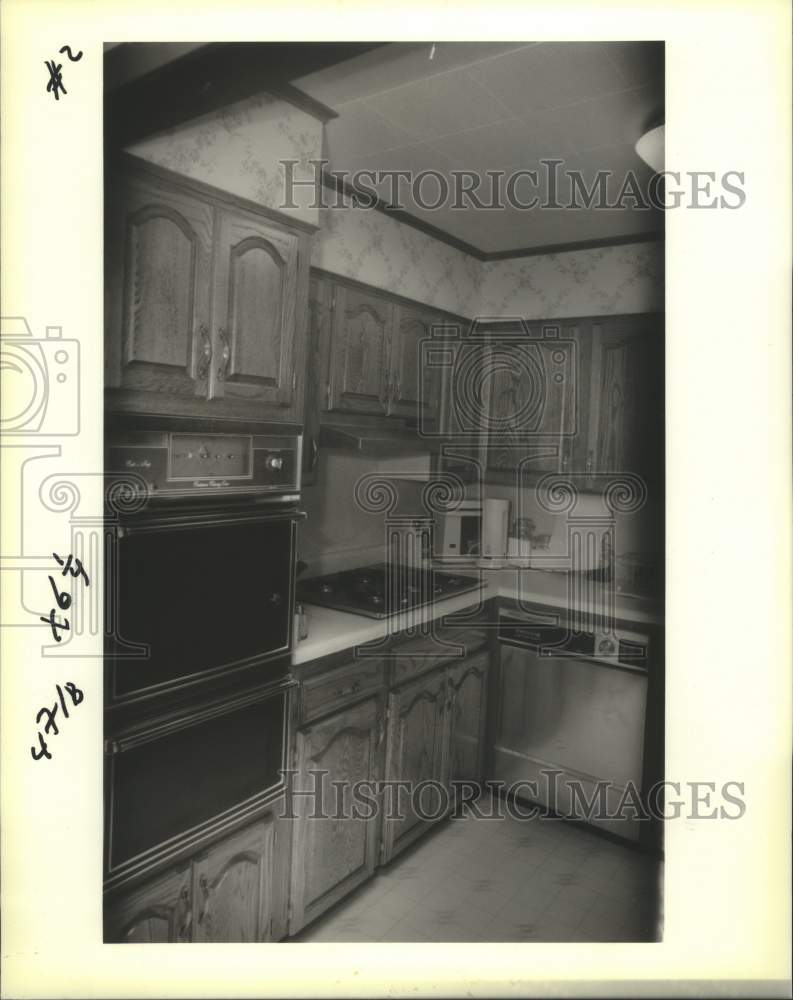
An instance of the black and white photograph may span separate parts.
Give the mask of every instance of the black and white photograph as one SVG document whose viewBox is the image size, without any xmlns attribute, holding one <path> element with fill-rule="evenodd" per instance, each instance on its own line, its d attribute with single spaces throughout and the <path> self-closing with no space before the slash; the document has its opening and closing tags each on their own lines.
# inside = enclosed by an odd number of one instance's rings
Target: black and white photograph
<svg viewBox="0 0 793 1000">
<path fill-rule="evenodd" d="M 657 941 L 663 936 L 664 502 L 664 219 L 657 173 L 663 167 L 664 45 L 660 42 L 486 44 L 122 44 L 105 50 L 105 431 L 114 615 L 106 662 L 105 940 L 115 942 L 399 941 L 510 942 Z M 197 93 L 176 103 L 186 81 L 207 78 Z"/>
<path fill-rule="evenodd" d="M 55 123 L 41 145 L 69 151 L 30 162 L 30 180 L 6 222 L 18 227 L 37 176 L 61 214 L 39 259 L 48 302 L 28 306 L 36 281 L 5 282 L 2 322 L 4 517 L 3 638 L 29 676 L 2 674 L 16 707 L 3 752 L 18 759 L 5 783 L 4 939 L 35 942 L 33 909 L 8 931 L 24 892 L 17 844 L 25 829 L 58 909 L 57 953 L 89 935 L 91 993 L 111 996 L 428 995 L 669 995 L 725 995 L 790 996 L 789 828 L 767 810 L 790 800 L 789 614 L 783 622 L 791 525 L 776 519 L 790 490 L 786 452 L 776 493 L 762 485 L 789 430 L 789 227 L 776 236 L 773 267 L 750 253 L 771 196 L 741 158 L 705 147 L 731 117 L 712 101 L 724 78 L 693 68 L 702 14 L 681 9 L 668 33 L 656 11 L 629 28 L 559 9 L 532 34 L 528 16 L 456 39 L 449 10 L 403 36 L 340 7 L 336 31 L 308 24 L 263 31 L 262 8 L 213 31 L 199 4 L 195 25 L 170 6 L 95 20 L 92 38 L 57 17 L 41 39 L 34 108 Z M 746 20 L 746 62 L 766 66 L 769 95 L 791 57 L 766 42 L 783 6 L 767 0 Z M 20 942 L 8 996 L 77 996 L 72 969 L 22 985 L 30 963 Z M 765 148 L 774 111 L 757 101 L 754 122 L 736 105 L 734 149 Z M 81 844 L 92 874 L 78 889 L 52 841 Z M 741 25 L 729 14 L 709 56 L 727 63 Z M 790 210 L 789 150 L 775 150 L 780 208 Z M 13 23 L 28 52 L 40 21 L 15 1 Z M 78 155 L 77 94 L 96 126 Z M 712 121 L 679 115 L 685 103 L 713 109 Z M 90 303 L 82 317 L 67 303 L 70 293 Z"/>
</svg>

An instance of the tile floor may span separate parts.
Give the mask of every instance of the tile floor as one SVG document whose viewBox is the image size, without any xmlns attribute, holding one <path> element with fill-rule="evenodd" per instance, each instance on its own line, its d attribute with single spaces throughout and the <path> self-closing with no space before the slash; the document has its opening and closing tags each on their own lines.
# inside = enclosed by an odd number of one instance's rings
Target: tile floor
<svg viewBox="0 0 793 1000">
<path fill-rule="evenodd" d="M 615 942 L 660 940 L 660 903 L 661 863 L 582 828 L 556 820 L 487 819 L 469 817 L 443 822 L 368 882 L 292 939 L 299 942 L 412 942 L 435 941 L 466 942 Z"/>
</svg>

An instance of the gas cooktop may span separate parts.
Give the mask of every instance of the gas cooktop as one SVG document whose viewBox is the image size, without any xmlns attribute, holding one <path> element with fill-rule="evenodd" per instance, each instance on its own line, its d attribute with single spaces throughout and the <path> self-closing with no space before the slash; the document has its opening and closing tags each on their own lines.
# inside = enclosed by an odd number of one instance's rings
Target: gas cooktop
<svg viewBox="0 0 793 1000">
<path fill-rule="evenodd" d="M 427 570 L 411 570 L 405 567 L 376 564 L 298 582 L 297 599 L 303 602 L 380 619 L 405 610 L 424 606 L 438 600 L 479 589 L 481 585 L 478 579 L 467 576 Z"/>
</svg>

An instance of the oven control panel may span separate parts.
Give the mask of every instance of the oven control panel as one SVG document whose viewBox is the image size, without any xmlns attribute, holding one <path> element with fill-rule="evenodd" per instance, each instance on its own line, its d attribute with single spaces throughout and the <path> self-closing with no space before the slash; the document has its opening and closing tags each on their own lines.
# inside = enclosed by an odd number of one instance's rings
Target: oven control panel
<svg viewBox="0 0 793 1000">
<path fill-rule="evenodd" d="M 175 496 L 223 494 L 296 493 L 300 488 L 300 453 L 301 439 L 299 435 L 270 435 L 163 432 L 125 432 L 114 435 L 108 442 L 106 458 L 106 475 L 112 480 L 127 482 L 127 488 L 138 493 L 164 497 Z"/>
</svg>

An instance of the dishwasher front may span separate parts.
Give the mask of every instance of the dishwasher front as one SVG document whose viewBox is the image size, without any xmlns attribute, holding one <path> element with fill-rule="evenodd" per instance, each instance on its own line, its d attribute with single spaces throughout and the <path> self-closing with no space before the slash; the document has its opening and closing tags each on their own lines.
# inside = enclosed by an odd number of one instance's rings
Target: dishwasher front
<svg viewBox="0 0 793 1000">
<path fill-rule="evenodd" d="M 492 764 L 494 777 L 520 798 L 530 799 L 562 816 L 587 821 L 624 838 L 637 840 L 640 832 L 639 797 L 641 793 L 647 696 L 649 639 L 645 634 L 619 629 L 608 634 L 571 632 L 565 625 L 540 616 L 514 618 L 502 614 L 499 625 L 500 679 Z"/>
</svg>

